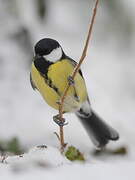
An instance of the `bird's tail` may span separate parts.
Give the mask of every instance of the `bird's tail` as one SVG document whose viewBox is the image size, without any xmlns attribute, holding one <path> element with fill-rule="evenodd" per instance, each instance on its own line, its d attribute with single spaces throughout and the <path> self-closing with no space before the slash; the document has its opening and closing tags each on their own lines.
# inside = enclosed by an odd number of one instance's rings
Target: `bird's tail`
<svg viewBox="0 0 135 180">
<path fill-rule="evenodd" d="M 83 115 L 78 111 L 76 114 L 87 131 L 92 141 L 96 146 L 98 148 L 102 148 L 110 141 L 108 140 L 112 140 L 114 141 L 119 139 L 119 135 L 116 130 L 115 130 L 104 122 L 101 118 L 100 119 L 96 113 L 92 111 L 90 115 L 89 116 L 85 115 Z"/>
</svg>

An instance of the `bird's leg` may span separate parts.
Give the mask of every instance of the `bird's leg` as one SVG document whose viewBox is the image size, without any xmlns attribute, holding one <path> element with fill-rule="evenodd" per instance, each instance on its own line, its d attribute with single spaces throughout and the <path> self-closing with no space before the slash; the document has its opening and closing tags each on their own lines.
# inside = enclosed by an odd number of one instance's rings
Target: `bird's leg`
<svg viewBox="0 0 135 180">
<path fill-rule="evenodd" d="M 59 114 L 54 116 L 53 117 L 53 121 L 60 126 L 64 126 L 68 124 L 68 122 L 66 122 L 66 121 L 63 117 L 62 120 L 59 116 Z"/>
<path fill-rule="evenodd" d="M 68 81 L 69 85 L 74 86 L 75 84 L 75 82 L 72 76 L 69 75 L 68 77 Z"/>
</svg>

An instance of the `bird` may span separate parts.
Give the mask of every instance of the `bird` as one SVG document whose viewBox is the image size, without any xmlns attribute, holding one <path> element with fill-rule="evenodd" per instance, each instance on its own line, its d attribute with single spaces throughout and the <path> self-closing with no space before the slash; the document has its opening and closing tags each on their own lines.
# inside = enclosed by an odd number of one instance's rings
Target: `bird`
<svg viewBox="0 0 135 180">
<path fill-rule="evenodd" d="M 63 49 L 59 42 L 53 39 L 49 38 L 45 38 L 40 40 L 35 44 L 34 49 L 34 55 L 31 67 L 30 75 L 30 79 L 31 85 L 33 89 L 39 91 L 39 92 L 48 105 L 57 110 L 59 109 L 60 100 L 69 82 L 70 86 L 67 95 L 64 101 L 63 108 L 63 113 L 74 113 L 78 118 L 82 124 L 89 136 L 95 147 L 99 149 L 103 149 L 111 140 L 115 141 L 119 139 L 119 135 L 117 131 L 109 125 L 101 118 L 98 115 L 92 108 L 88 94 L 84 77 L 80 68 L 73 80 L 71 75 L 74 69 L 77 64 L 77 62 L 65 54 Z M 68 123 L 64 120 L 61 122 L 58 115 L 53 116 L 53 120 L 60 126 L 64 126 Z"/>
</svg>

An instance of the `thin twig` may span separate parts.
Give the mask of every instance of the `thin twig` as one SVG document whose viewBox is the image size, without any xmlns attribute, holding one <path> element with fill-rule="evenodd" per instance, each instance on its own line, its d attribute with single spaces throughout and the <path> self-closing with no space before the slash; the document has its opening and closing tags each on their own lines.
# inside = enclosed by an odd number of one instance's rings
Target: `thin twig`
<svg viewBox="0 0 135 180">
<path fill-rule="evenodd" d="M 79 62 L 74 69 L 73 73 L 72 74 L 72 78 L 74 79 L 77 73 L 80 68 L 80 67 L 86 56 L 89 43 L 91 36 L 94 23 L 96 14 L 99 1 L 100 0 L 96 0 L 95 6 L 93 11 L 92 18 L 90 22 L 90 25 L 86 41 L 83 51 L 82 55 L 79 61 Z M 65 89 L 62 97 L 61 98 L 59 106 L 59 116 L 61 120 L 62 122 L 63 120 L 63 109 L 64 101 L 67 95 L 68 91 L 70 87 L 70 83 L 68 83 L 67 87 Z M 62 154 L 64 150 L 64 137 L 63 126 L 61 126 L 60 129 L 60 137 L 61 149 Z"/>
</svg>

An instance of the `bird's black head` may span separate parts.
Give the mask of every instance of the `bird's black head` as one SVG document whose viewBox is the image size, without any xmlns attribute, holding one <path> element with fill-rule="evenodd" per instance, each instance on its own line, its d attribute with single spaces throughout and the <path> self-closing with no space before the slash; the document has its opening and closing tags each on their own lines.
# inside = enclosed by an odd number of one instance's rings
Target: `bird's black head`
<svg viewBox="0 0 135 180">
<path fill-rule="evenodd" d="M 65 55 L 59 43 L 55 40 L 48 38 L 44 38 L 46 39 L 41 39 L 40 42 L 39 40 L 35 46 L 35 51 L 34 64 L 38 71 L 43 74 L 46 75 L 48 71 L 49 66 L 59 60 L 60 60 L 65 57 Z"/>
<path fill-rule="evenodd" d="M 59 43 L 55 40 L 48 38 L 44 38 L 46 39 L 41 39 L 40 42 L 39 40 L 35 46 L 35 54 L 36 56 L 40 56 L 44 57 L 45 60 L 55 63 L 54 62 L 61 59 L 63 55 L 64 54 L 62 49 Z"/>
<path fill-rule="evenodd" d="M 35 53 L 42 56 L 50 54 L 51 52 L 52 51 L 57 48 L 60 47 L 59 43 L 55 40 L 48 38 L 44 38 L 46 39 L 42 39 L 36 43 L 35 48 Z"/>
</svg>

